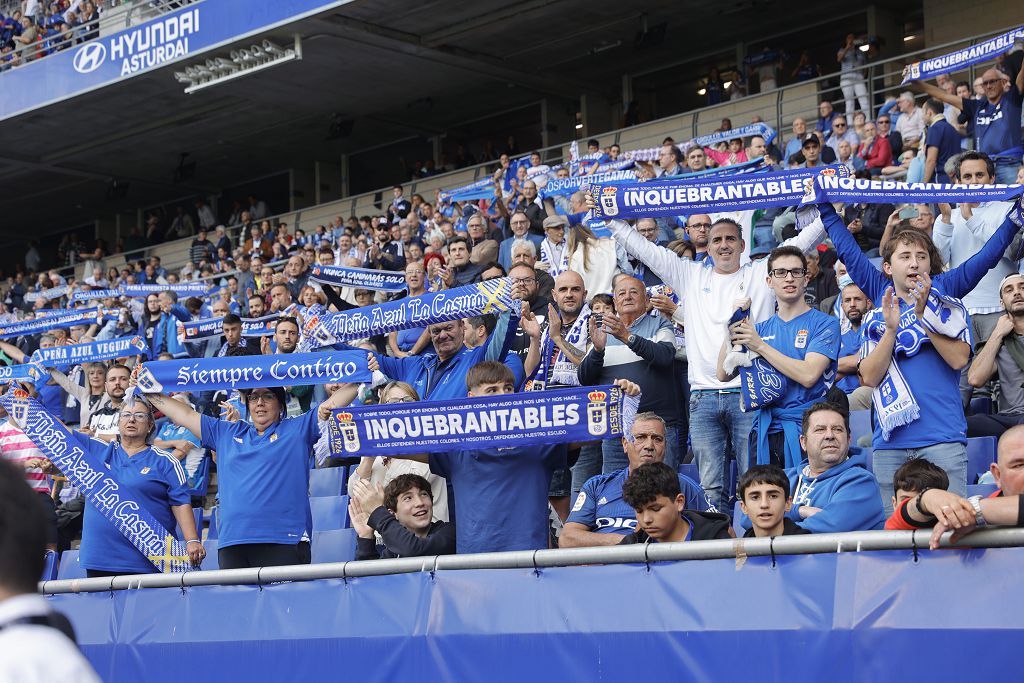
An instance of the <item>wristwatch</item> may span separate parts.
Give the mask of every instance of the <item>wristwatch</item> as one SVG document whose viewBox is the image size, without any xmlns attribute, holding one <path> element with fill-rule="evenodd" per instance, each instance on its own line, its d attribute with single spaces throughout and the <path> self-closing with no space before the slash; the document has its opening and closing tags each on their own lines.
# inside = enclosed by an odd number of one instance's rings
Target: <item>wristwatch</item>
<svg viewBox="0 0 1024 683">
<path fill-rule="evenodd" d="M 981 526 L 986 525 L 987 523 L 983 515 L 980 503 L 982 496 L 978 495 L 969 497 L 968 500 L 975 512 L 977 526 Z"/>
<path fill-rule="evenodd" d="M 628 337 L 626 343 L 627 346 L 632 346 L 636 339 L 636 335 L 631 333 Z"/>
</svg>

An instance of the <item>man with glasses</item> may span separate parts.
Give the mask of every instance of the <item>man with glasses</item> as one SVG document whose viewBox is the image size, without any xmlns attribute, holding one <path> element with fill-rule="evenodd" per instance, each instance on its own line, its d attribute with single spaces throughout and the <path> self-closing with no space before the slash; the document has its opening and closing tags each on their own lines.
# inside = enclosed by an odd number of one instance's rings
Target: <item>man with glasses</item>
<svg viewBox="0 0 1024 683">
<path fill-rule="evenodd" d="M 838 319 L 809 306 L 804 296 L 808 275 L 807 260 L 803 252 L 792 246 L 783 246 L 773 250 L 769 256 L 767 286 L 774 292 L 777 303 L 777 313 L 766 320 L 753 324 L 748 317 L 730 325 L 730 337 L 722 344 L 718 361 L 718 377 L 722 382 L 735 378 L 724 370 L 723 363 L 732 346 L 740 345 L 757 354 L 786 378 L 785 389 L 781 398 L 758 412 L 752 430 L 749 455 L 751 463 L 770 464 L 785 468 L 798 466 L 801 460 L 800 426 L 804 410 L 822 399 L 835 377 L 840 346 L 840 327 Z"/>
<path fill-rule="evenodd" d="M 543 225 L 543 221 L 548 216 L 538 195 L 538 188 L 536 184 L 533 180 L 525 180 L 522 186 L 522 197 L 517 205 L 513 208 L 513 212 L 522 212 L 526 215 L 530 222 L 530 231 L 536 235 L 540 235 L 544 234 Z"/>
<path fill-rule="evenodd" d="M 373 241 L 366 254 L 365 267 L 372 269 L 392 271 L 402 271 L 405 266 L 405 258 L 402 251 L 401 241 L 392 241 L 390 226 L 385 222 L 380 222 L 374 229 Z"/>
<path fill-rule="evenodd" d="M 1024 154 L 1021 129 L 1022 95 L 1024 88 L 1024 61 L 1012 82 L 1006 74 L 995 68 L 987 69 L 980 78 L 985 97 L 974 99 L 952 95 L 929 83 L 914 81 L 917 87 L 932 97 L 958 108 L 963 112 L 962 120 L 974 122 L 975 150 L 985 153 L 993 160 L 996 169 L 995 183 L 1014 183 Z"/>
<path fill-rule="evenodd" d="M 694 214 L 687 218 L 685 230 L 687 236 L 695 251 L 694 261 L 699 263 L 705 260 L 708 256 L 708 252 L 709 234 L 712 223 L 711 216 L 706 214 Z"/>
<path fill-rule="evenodd" d="M 839 147 L 840 142 L 845 141 L 849 143 L 851 150 L 858 149 L 860 142 L 858 135 L 854 131 L 849 128 L 846 116 L 841 114 L 833 117 L 831 132 L 827 140 L 826 145 L 830 147 L 839 159 L 840 158 Z"/>
<path fill-rule="evenodd" d="M 543 240 L 540 236 L 530 233 L 530 221 L 524 212 L 515 212 L 510 216 L 509 221 L 512 236 L 502 241 L 499 246 L 499 251 L 498 262 L 506 272 L 512 268 L 512 248 L 515 241 L 519 239 L 523 239 L 534 243 L 538 249 L 540 244 Z"/>
<path fill-rule="evenodd" d="M 903 142 L 902 135 L 897 131 L 892 128 L 890 114 L 880 114 L 876 121 L 877 129 L 877 133 L 880 138 L 884 138 L 888 141 L 891 153 L 890 164 L 893 159 L 897 159 L 903 150 Z"/>
</svg>

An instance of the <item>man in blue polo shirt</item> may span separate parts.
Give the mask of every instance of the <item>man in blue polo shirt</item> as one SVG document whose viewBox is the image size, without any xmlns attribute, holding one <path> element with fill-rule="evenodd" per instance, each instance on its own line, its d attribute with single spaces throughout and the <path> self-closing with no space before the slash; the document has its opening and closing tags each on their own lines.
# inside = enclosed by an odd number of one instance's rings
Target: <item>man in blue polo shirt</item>
<svg viewBox="0 0 1024 683">
<path fill-rule="evenodd" d="M 381 354 L 375 354 L 375 360 L 381 372 L 390 379 L 406 382 L 415 388 L 422 400 L 444 400 L 466 396 L 466 376 L 471 367 L 485 360 L 505 359 L 519 324 L 510 324 L 511 314 L 507 311 L 499 316 L 495 328 L 486 342 L 475 348 L 465 347 L 465 328 L 462 320 L 431 324 L 428 329 L 435 352 L 400 358 L 396 358 Z M 377 369 L 371 361 L 371 371 Z"/>
<path fill-rule="evenodd" d="M 457 553 L 470 553 L 544 549 L 548 547 L 548 491 L 553 471 L 566 466 L 566 444 L 543 446 L 470 449 L 431 453 L 428 460 L 432 472 L 443 477 L 451 484 L 455 498 Z M 472 367 L 466 375 L 466 386 L 469 396 L 501 395 L 514 393 L 514 376 L 508 367 L 496 361 L 485 361 Z M 637 395 L 640 389 L 633 383 L 621 380 L 616 382 L 628 395 Z"/>
<path fill-rule="evenodd" d="M 923 182 L 931 182 L 948 184 L 952 182 L 950 178 L 945 171 L 946 162 L 953 156 L 961 152 L 961 142 L 962 138 L 953 126 L 944 118 L 944 104 L 934 98 L 929 98 L 925 103 L 923 108 L 927 125 L 926 132 L 926 152 L 924 169 Z"/>
<path fill-rule="evenodd" d="M 962 110 L 961 122 L 973 120 L 975 129 L 975 150 L 987 154 L 996 164 L 996 183 L 1015 183 L 1017 169 L 1021 164 L 1024 148 L 1021 131 L 1022 93 L 1024 89 L 1024 61 L 1021 68 L 1012 80 L 1004 73 L 994 68 L 987 69 L 981 76 L 984 93 L 983 99 L 964 98 L 951 95 L 931 83 L 917 82 L 918 87 L 932 97 Z"/>
<path fill-rule="evenodd" d="M 630 466 L 612 473 L 597 475 L 585 483 L 564 526 L 559 543 L 560 547 L 615 545 L 621 541 L 621 536 L 637 529 L 635 510 L 622 500 L 622 489 L 627 477 L 637 468 L 646 463 L 664 461 L 666 428 L 664 420 L 654 412 L 645 412 L 635 416 L 630 432 L 630 438 L 623 437 L 623 444 Z M 686 475 L 678 474 L 680 489 L 684 496 L 686 509 L 701 511 L 717 511 L 700 486 Z"/>
<path fill-rule="evenodd" d="M 802 251 L 794 246 L 782 246 L 773 250 L 768 257 L 767 285 L 774 292 L 777 302 L 777 313 L 754 326 L 747 317 L 729 326 L 731 338 L 724 341 L 719 355 L 718 378 L 724 382 L 733 379 L 723 366 L 730 347 L 739 345 L 760 356 L 784 377 L 784 393 L 777 401 L 759 410 L 751 431 L 750 461 L 759 464 L 772 464 L 785 468 L 796 466 L 802 458 L 799 440 L 803 411 L 812 404 L 822 399 L 835 377 L 840 341 L 840 327 L 837 319 L 810 307 L 803 296 L 807 281 L 807 260 Z"/>
</svg>

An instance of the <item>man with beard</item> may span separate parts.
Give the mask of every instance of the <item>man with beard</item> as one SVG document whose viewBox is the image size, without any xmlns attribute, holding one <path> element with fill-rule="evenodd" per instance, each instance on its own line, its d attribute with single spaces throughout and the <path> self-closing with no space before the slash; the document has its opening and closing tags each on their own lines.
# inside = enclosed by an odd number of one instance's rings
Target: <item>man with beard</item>
<svg viewBox="0 0 1024 683">
<path fill-rule="evenodd" d="M 538 283 L 537 273 L 534 268 L 524 265 L 516 265 L 510 270 L 508 275 L 512 278 L 513 286 L 513 297 L 519 299 L 523 302 L 523 314 L 532 314 L 542 325 L 546 318 L 551 301 L 550 294 L 541 292 Z M 517 327 L 510 349 L 519 356 L 525 368 L 527 363 L 531 342 L 530 338 L 522 327 Z"/>
<path fill-rule="evenodd" d="M 840 350 L 838 362 L 838 380 L 835 385 L 847 394 L 851 410 L 859 410 L 870 409 L 872 389 L 861 385 L 857 372 L 857 365 L 860 359 L 861 335 L 860 329 L 865 314 L 873 308 L 873 304 L 856 284 L 848 284 L 841 290 L 841 305 L 844 318 L 841 322 L 841 329 Z"/>
<path fill-rule="evenodd" d="M 1014 273 L 1004 278 L 1000 285 L 999 292 L 1005 313 L 997 320 L 989 339 L 981 344 L 968 372 L 968 380 L 972 387 L 983 387 L 995 373 L 999 376 L 1001 409 L 998 413 L 989 415 L 972 415 L 967 418 L 967 437 L 984 436 L 999 436 L 1010 427 L 1024 423 L 1024 341 L 1024 275 Z"/>
<path fill-rule="evenodd" d="M 387 223 L 381 222 L 374 229 L 372 244 L 367 251 L 365 263 L 366 268 L 391 271 L 402 271 L 405 265 L 405 261 L 400 242 L 392 241 L 390 227 Z"/>
</svg>

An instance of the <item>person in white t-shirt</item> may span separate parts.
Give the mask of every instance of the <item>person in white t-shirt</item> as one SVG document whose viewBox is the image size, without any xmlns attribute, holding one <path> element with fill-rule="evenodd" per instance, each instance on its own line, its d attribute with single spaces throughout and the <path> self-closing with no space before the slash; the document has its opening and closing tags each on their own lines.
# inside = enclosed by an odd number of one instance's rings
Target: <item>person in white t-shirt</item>
<svg viewBox="0 0 1024 683">
<path fill-rule="evenodd" d="M 741 301 L 749 300 L 750 322 L 757 324 L 775 313 L 775 296 L 767 285 L 767 260 L 750 261 L 741 225 L 747 225 L 742 212 L 735 217 L 714 216 L 708 240 L 708 258 L 701 262 L 680 258 L 670 250 L 650 242 L 623 220 L 607 221 L 613 235 L 631 256 L 638 258 L 678 294 L 684 313 L 686 334 L 685 343 L 688 361 L 688 379 L 691 390 L 689 406 L 690 439 L 699 468 L 701 483 L 712 503 L 724 510 L 729 496 L 724 487 L 731 449 L 724 447 L 729 442 L 740 475 L 747 469 L 748 436 L 756 413 L 741 412 L 739 378 L 724 382 L 718 380 L 716 372 L 718 353 L 727 334 L 729 319 Z M 813 250 L 826 236 L 821 220 L 815 220 L 795 237 L 784 242 L 806 252 Z M 588 205 L 594 207 L 592 197 L 588 196 Z"/>
</svg>

